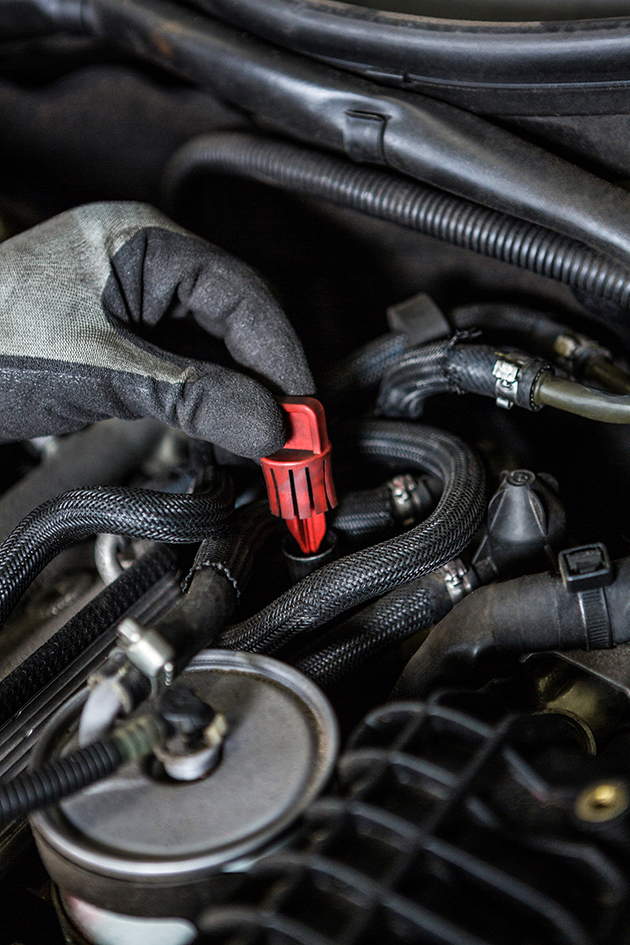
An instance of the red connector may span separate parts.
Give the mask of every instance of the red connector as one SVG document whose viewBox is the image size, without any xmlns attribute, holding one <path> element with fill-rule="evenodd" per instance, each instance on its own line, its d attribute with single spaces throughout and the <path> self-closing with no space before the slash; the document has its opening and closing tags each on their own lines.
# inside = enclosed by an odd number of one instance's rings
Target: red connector
<svg viewBox="0 0 630 945">
<path fill-rule="evenodd" d="M 336 507 L 337 501 L 332 477 L 330 459 L 331 447 L 328 438 L 323 407 L 316 399 L 308 397 L 286 397 L 279 400 L 289 432 L 284 448 L 261 460 L 271 510 L 273 514 L 284 518 L 289 529 L 304 554 L 311 555 L 318 551 L 326 533 L 326 510 Z"/>
</svg>

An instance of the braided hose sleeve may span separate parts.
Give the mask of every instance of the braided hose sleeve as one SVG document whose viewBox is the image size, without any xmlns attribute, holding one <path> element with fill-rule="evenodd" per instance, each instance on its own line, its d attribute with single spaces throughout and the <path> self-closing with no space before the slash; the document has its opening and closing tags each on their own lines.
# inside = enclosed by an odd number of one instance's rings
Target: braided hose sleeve
<svg viewBox="0 0 630 945">
<path fill-rule="evenodd" d="M 104 487 L 67 492 L 41 505 L 24 518 L 0 547 L 0 624 L 4 623 L 20 597 L 33 579 L 61 550 L 77 540 L 103 532 L 170 543 L 193 543 L 204 539 L 227 519 L 233 508 L 232 486 L 221 477 L 214 492 L 195 495 L 169 494 L 140 489 Z"/>
<path fill-rule="evenodd" d="M 613 302 L 622 308 L 630 308 L 630 273 L 622 266 L 581 242 L 539 225 L 530 223 L 395 174 L 364 167 L 327 154 L 274 139 L 238 132 L 203 135 L 193 139 L 176 152 L 165 170 L 163 192 L 166 205 L 172 207 L 179 190 L 192 174 L 210 172 L 240 175 L 299 194 L 325 199 L 381 219 L 391 221 L 433 237 L 556 280 L 590 295 Z"/>
<path fill-rule="evenodd" d="M 428 630 L 451 610 L 453 604 L 445 585 L 444 577 L 438 573 L 428 575 L 402 585 L 354 615 L 291 660 L 297 668 L 324 688 L 338 684 L 362 668 L 367 661 L 391 649 L 419 631 Z"/>
<path fill-rule="evenodd" d="M 388 368 L 395 364 L 410 346 L 409 338 L 403 333 L 391 332 L 370 341 L 336 364 L 324 375 L 319 386 L 321 397 L 327 403 L 336 404 L 357 391 L 369 389 L 377 385 Z"/>
<path fill-rule="evenodd" d="M 424 404 L 429 397 L 442 393 L 475 393 L 494 398 L 496 390 L 496 380 L 492 373 L 497 357 L 495 349 L 487 345 L 456 345 L 451 341 L 444 341 L 413 350 L 404 355 L 387 373 L 383 379 L 378 401 L 378 411 L 385 415 L 416 418 L 421 415 Z"/>
<path fill-rule="evenodd" d="M 327 623 L 346 611 L 384 594 L 398 586 L 428 573 L 460 554 L 472 539 L 482 520 L 485 509 L 485 490 L 483 469 L 469 447 L 456 437 L 443 431 L 408 423 L 384 421 L 368 421 L 360 429 L 357 450 L 360 458 L 366 461 L 383 461 L 407 468 L 421 469 L 440 479 L 444 484 L 442 496 L 435 511 L 422 523 L 401 535 L 335 561 L 305 578 L 256 615 L 229 629 L 221 640 L 221 646 L 258 652 L 275 652 L 303 632 Z"/>
<path fill-rule="evenodd" d="M 386 532 L 394 528 L 397 523 L 394 511 L 391 488 L 386 483 L 373 489 L 349 493 L 342 498 L 330 517 L 330 523 L 336 531 L 350 538 L 358 538 L 381 532 Z"/>
</svg>

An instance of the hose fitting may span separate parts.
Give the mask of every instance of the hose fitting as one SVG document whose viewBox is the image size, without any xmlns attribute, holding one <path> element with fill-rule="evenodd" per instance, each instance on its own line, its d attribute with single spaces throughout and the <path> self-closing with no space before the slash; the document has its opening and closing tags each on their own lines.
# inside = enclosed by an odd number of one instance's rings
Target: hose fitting
<svg viewBox="0 0 630 945">
<path fill-rule="evenodd" d="M 528 574 L 522 577 L 478 589 L 459 604 L 438 624 L 407 665 L 394 691 L 396 697 L 406 698 L 421 692 L 429 692 L 441 684 L 478 686 L 502 669 L 509 660 L 537 651 L 608 648 L 630 641 L 628 591 L 630 584 L 630 556 L 611 565 L 605 548 L 599 543 L 563 551 L 559 556 L 560 574 L 550 573 Z"/>
<path fill-rule="evenodd" d="M 548 362 L 517 352 L 500 352 L 491 346 L 462 344 L 452 339 L 409 351 L 384 376 L 378 400 L 378 411 L 387 416 L 400 416 L 416 418 L 421 415 L 426 398 L 441 393 L 475 393 L 494 398 L 498 405 L 507 409 L 515 404 L 531 411 L 539 410 L 541 405 L 536 399 L 536 391 L 540 380 L 552 371 Z"/>
</svg>

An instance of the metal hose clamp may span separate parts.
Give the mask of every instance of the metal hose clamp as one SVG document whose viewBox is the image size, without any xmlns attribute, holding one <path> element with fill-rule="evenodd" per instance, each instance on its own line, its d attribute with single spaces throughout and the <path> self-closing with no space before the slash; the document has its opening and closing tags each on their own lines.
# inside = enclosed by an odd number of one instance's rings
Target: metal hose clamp
<svg viewBox="0 0 630 945">
<path fill-rule="evenodd" d="M 550 365 L 545 361 L 516 352 L 496 352 L 496 359 L 492 371 L 492 376 L 496 379 L 495 388 L 495 398 L 497 405 L 505 409 L 510 409 L 515 404 L 522 408 L 534 411 L 540 409 L 535 396 L 536 387 L 540 377 L 552 370 Z"/>
<path fill-rule="evenodd" d="M 404 474 L 394 477 L 388 484 L 394 509 L 394 513 L 403 526 L 408 527 L 414 524 L 422 514 L 424 510 L 423 502 L 419 494 L 419 483 L 411 474 Z"/>
<path fill-rule="evenodd" d="M 518 394 L 518 380 L 521 372 L 522 362 L 518 359 L 505 354 L 498 354 L 491 374 L 496 378 L 495 391 L 495 399 L 497 406 L 509 410 L 517 402 Z"/>
<path fill-rule="evenodd" d="M 130 618 L 126 618 L 118 625 L 117 634 L 119 645 L 131 663 L 145 676 L 149 679 L 153 691 L 158 691 L 170 685 L 173 679 L 175 653 L 172 647 L 153 629 L 140 626 L 136 621 Z"/>
</svg>

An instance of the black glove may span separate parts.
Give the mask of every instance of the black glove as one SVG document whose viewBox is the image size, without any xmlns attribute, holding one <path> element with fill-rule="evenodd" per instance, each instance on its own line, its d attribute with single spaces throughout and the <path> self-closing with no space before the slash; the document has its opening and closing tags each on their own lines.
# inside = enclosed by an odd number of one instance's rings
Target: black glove
<svg viewBox="0 0 630 945">
<path fill-rule="evenodd" d="M 157 324 L 161 319 L 191 316 L 212 335 L 222 339 L 233 358 L 278 392 L 293 395 L 312 394 L 314 385 L 300 343 L 271 294 L 248 267 L 222 251 L 185 231 L 154 209 L 138 203 L 101 203 L 70 210 L 0 245 L 0 442 L 70 432 L 107 417 L 128 419 L 150 416 L 244 456 L 261 457 L 282 447 L 285 437 L 281 413 L 269 389 L 247 375 L 220 366 L 169 354 L 138 336 L 135 331 Z"/>
</svg>

